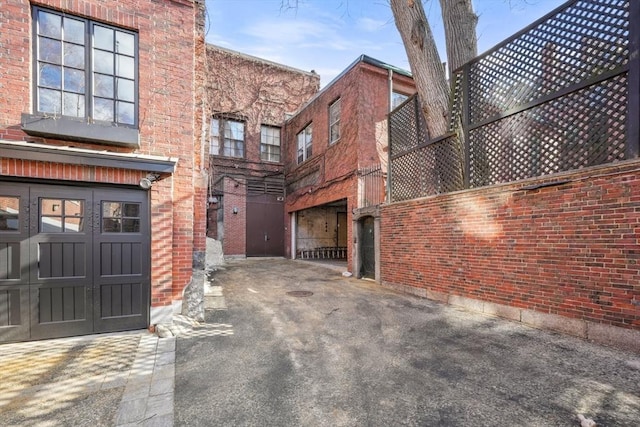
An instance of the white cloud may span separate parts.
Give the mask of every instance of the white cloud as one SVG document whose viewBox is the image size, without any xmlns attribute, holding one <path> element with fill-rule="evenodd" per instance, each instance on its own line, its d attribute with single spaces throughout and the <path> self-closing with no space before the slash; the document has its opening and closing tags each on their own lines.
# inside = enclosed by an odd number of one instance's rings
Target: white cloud
<svg viewBox="0 0 640 427">
<path fill-rule="evenodd" d="M 368 32 L 375 32 L 381 30 L 387 23 L 387 22 L 366 17 L 357 19 L 356 24 L 357 28 L 363 31 Z"/>
</svg>

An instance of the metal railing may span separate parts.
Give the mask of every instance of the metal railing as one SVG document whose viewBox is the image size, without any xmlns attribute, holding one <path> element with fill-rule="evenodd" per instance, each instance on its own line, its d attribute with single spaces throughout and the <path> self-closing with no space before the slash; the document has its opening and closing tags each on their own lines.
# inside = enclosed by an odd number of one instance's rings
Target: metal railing
<svg viewBox="0 0 640 427">
<path fill-rule="evenodd" d="M 359 208 L 375 206 L 382 204 L 385 200 L 385 183 L 386 175 L 383 171 L 381 165 L 375 165 L 359 169 L 357 173 L 358 177 L 358 183 L 359 187 L 358 191 L 359 195 L 358 206 Z"/>
</svg>

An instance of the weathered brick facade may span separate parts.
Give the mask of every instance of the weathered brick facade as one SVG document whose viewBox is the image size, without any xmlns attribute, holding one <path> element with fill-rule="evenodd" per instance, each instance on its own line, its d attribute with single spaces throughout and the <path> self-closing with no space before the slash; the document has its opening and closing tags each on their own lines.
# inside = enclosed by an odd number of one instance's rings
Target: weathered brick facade
<svg viewBox="0 0 640 427">
<path fill-rule="evenodd" d="M 0 141 L 25 141 L 53 146 L 73 147 L 70 156 L 78 155 L 74 148 L 98 153 L 106 151 L 175 160 L 175 172 L 162 174 L 150 191 L 151 207 L 151 323 L 166 319 L 174 306 L 179 305 L 183 290 L 192 278 L 192 265 L 202 263 L 205 246 L 205 205 L 207 184 L 205 155 L 202 143 L 202 92 L 196 89 L 203 87 L 205 75 L 204 40 L 204 1 L 198 0 L 75 0 L 41 0 L 30 2 L 23 0 L 5 0 L 0 11 L 0 85 L 3 95 L 0 105 Z M 33 51 L 32 4 L 136 32 L 138 36 L 138 62 L 139 148 L 131 148 L 27 135 L 21 129 L 21 113 L 33 113 Z M 7 147 L 0 145 L 0 177 L 33 178 L 63 185 L 70 182 L 82 183 L 86 186 L 112 184 L 137 187 L 140 180 L 148 174 L 147 170 L 58 163 L 5 157 Z"/>
<path fill-rule="evenodd" d="M 382 283 L 437 300 L 463 303 L 479 310 L 601 341 L 609 341 L 602 327 L 609 326 L 640 330 L 640 183 L 639 162 L 635 160 L 536 179 L 437 196 L 383 206 L 381 225 L 381 256 Z M 556 181 L 559 185 L 543 186 Z"/>
<path fill-rule="evenodd" d="M 348 269 L 352 270 L 353 244 L 353 211 L 358 208 L 358 169 L 385 162 L 387 138 L 386 127 L 387 115 L 390 110 L 391 90 L 408 95 L 415 93 L 413 82 L 406 72 L 394 73 L 392 68 L 366 56 L 362 56 L 326 87 L 285 124 L 285 143 L 286 151 L 285 166 L 287 189 L 286 212 L 289 217 L 296 212 L 324 205 L 331 202 L 346 201 L 340 209 L 347 214 L 347 251 Z M 312 123 L 312 156 L 299 164 L 297 160 L 297 134 Z M 340 126 L 340 139 L 336 142 L 329 144 L 329 105 L 339 99 L 341 103 Z M 288 245 L 286 254 L 292 257 L 291 238 L 291 227 L 288 227 L 285 241 Z"/>
<path fill-rule="evenodd" d="M 208 214 L 208 235 L 222 241 L 225 256 L 246 256 L 247 250 L 247 229 L 247 180 L 283 187 L 283 161 L 263 161 L 260 155 L 261 125 L 281 128 L 288 114 L 293 113 L 319 90 L 319 75 L 303 71 L 212 45 L 207 45 L 208 73 L 208 102 L 207 121 L 214 117 L 224 117 L 244 123 L 244 155 L 240 157 L 210 155 L 210 196 L 215 198 L 215 203 L 209 203 Z M 235 206 L 237 213 L 232 213 Z"/>
</svg>

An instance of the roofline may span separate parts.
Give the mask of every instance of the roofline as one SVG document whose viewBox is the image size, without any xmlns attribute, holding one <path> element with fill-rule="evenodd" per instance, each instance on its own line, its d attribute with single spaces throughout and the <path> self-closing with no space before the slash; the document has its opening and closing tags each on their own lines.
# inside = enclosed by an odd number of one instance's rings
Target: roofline
<svg viewBox="0 0 640 427">
<path fill-rule="evenodd" d="M 314 71 L 307 71 L 286 65 L 251 55 L 216 45 L 210 43 L 206 43 L 206 48 L 213 48 L 227 53 L 236 55 L 244 58 L 251 61 L 265 64 L 279 68 L 303 74 L 307 75 L 307 76 L 320 78 L 319 74 Z"/>
<path fill-rule="evenodd" d="M 313 102 L 338 81 L 354 68 L 360 63 L 366 63 L 382 69 L 388 70 L 406 77 L 413 78 L 412 73 L 411 72 L 378 60 L 365 54 L 362 54 L 339 74 L 295 112 L 291 118 L 284 122 L 288 122 L 305 108 Z"/>
<path fill-rule="evenodd" d="M 90 166 L 94 166 L 164 173 L 175 173 L 178 162 L 178 158 L 132 153 L 124 153 L 104 151 L 99 151 L 81 148 L 44 144 L 22 141 L 0 140 L 0 158 L 7 158 Z"/>
</svg>

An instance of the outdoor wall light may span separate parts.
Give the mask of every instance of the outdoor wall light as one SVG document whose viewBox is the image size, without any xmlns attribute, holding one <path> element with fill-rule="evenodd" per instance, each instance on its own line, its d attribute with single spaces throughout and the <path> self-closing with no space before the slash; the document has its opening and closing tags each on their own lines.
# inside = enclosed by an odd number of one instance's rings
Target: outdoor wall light
<svg viewBox="0 0 640 427">
<path fill-rule="evenodd" d="M 232 212 L 234 214 L 238 214 L 238 209 L 237 207 L 233 207 Z"/>
<path fill-rule="evenodd" d="M 157 181 L 160 175 L 158 174 L 150 173 L 145 177 L 140 180 L 139 185 L 142 189 L 146 190 L 150 189 L 153 184 L 153 183 Z"/>
</svg>

